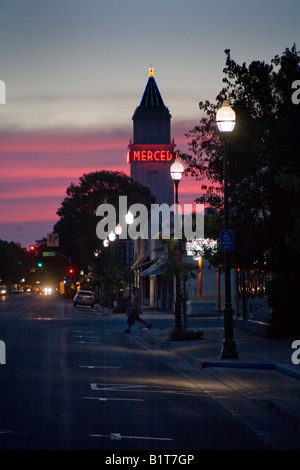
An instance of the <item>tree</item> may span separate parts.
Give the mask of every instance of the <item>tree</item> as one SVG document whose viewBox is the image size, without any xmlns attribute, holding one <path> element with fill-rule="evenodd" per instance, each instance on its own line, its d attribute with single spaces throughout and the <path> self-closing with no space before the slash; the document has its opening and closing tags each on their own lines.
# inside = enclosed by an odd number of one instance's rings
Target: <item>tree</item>
<svg viewBox="0 0 300 470">
<path fill-rule="evenodd" d="M 77 276 L 80 270 L 87 272 L 90 265 L 95 268 L 95 276 L 111 286 L 117 275 L 117 269 L 127 273 L 127 268 L 120 262 L 114 262 L 115 254 L 110 250 L 105 249 L 96 234 L 96 227 L 100 219 L 96 215 L 97 207 L 101 204 L 108 203 L 113 205 L 118 215 L 119 203 L 119 196 L 127 196 L 128 207 L 137 201 L 147 207 L 156 200 L 151 194 L 150 189 L 133 180 L 123 172 L 102 170 L 83 175 L 79 180 L 78 186 L 73 183 L 66 190 L 67 195 L 57 213 L 61 219 L 54 225 L 54 230 L 59 236 L 59 251 L 72 260 L 72 266 Z M 119 240 L 121 246 L 126 240 Z M 96 251 L 98 255 L 96 259 L 94 255 Z"/>
<path fill-rule="evenodd" d="M 286 49 L 281 56 L 275 56 L 270 65 L 259 61 L 253 61 L 248 67 L 245 63 L 238 65 L 231 57 L 229 49 L 225 51 L 226 59 L 224 87 L 216 98 L 217 103 L 213 104 L 208 101 L 198 103 L 200 108 L 206 114 L 195 128 L 187 133 L 190 154 L 180 154 L 188 165 L 188 173 L 203 181 L 202 188 L 203 193 L 198 200 L 219 210 L 222 216 L 223 169 L 222 165 L 223 153 L 222 141 L 215 124 L 216 111 L 224 99 L 229 99 L 236 113 L 236 126 L 230 137 L 229 148 L 230 224 L 236 233 L 236 248 L 231 260 L 241 267 L 249 268 L 255 265 L 261 268 L 271 270 L 273 278 L 269 289 L 269 301 L 273 311 L 271 322 L 271 335 L 278 337 L 289 337 L 295 334 L 295 329 L 300 329 L 299 316 L 297 312 L 299 301 L 298 277 L 297 273 L 299 261 L 299 232 L 300 218 L 299 214 L 300 166 L 300 105 L 295 105 L 292 101 L 292 83 L 300 77 L 300 57 L 295 45 L 290 49 Z"/>
<path fill-rule="evenodd" d="M 21 278 L 25 278 L 27 280 L 30 269 L 30 257 L 28 252 L 17 243 L 0 240 L 0 279 L 2 284 L 7 284 L 9 288 L 11 284 L 20 283 Z"/>
</svg>

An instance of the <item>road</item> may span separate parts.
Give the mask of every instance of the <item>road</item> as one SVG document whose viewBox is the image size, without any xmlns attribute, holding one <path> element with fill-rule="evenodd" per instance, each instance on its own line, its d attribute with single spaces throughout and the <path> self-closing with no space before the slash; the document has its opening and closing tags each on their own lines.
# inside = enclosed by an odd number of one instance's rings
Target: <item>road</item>
<svg viewBox="0 0 300 470">
<path fill-rule="evenodd" d="M 168 364 L 162 351 L 155 354 L 140 341 L 138 335 L 124 333 L 124 322 L 119 317 L 100 313 L 87 307 L 74 308 L 71 300 L 25 294 L 0 298 L 0 338 L 6 344 L 6 364 L 0 365 L 0 448 L 16 450 L 85 450 L 90 449 L 110 451 L 133 450 L 191 453 L 197 450 L 252 450 L 268 449 L 268 445 L 248 427 L 203 392 L 207 384 L 200 384 Z M 165 327 L 167 320 L 161 319 L 161 325 Z"/>
</svg>

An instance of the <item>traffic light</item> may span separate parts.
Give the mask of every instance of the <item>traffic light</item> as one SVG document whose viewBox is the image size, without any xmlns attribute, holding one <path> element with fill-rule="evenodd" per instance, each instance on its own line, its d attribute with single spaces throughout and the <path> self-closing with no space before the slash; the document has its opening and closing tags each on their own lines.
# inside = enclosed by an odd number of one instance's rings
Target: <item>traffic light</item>
<svg viewBox="0 0 300 470">
<path fill-rule="evenodd" d="M 29 251 L 32 253 L 34 253 L 36 249 L 37 248 L 33 245 L 30 245 L 29 247 Z"/>
<path fill-rule="evenodd" d="M 73 268 L 69 268 L 69 274 L 73 274 L 74 273 L 74 269 Z"/>
<path fill-rule="evenodd" d="M 39 268 L 43 267 L 43 263 L 41 261 L 39 262 L 38 263 L 38 267 L 41 267 Z"/>
</svg>

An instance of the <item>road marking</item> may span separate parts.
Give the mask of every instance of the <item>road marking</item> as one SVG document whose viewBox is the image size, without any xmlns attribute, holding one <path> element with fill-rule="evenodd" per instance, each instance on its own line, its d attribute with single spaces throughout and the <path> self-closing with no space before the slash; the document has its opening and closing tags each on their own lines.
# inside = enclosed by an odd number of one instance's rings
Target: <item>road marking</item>
<svg viewBox="0 0 300 470">
<path fill-rule="evenodd" d="M 136 389 L 143 389 L 147 386 L 145 385 L 117 384 L 107 384 L 91 383 L 90 385 L 92 390 L 109 391 L 118 391 L 123 390 L 136 391 Z"/>
<path fill-rule="evenodd" d="M 112 440 L 132 439 L 152 440 L 165 441 L 173 441 L 173 439 L 169 438 L 156 437 L 144 436 L 127 436 L 123 435 L 123 436 L 119 433 L 112 433 L 107 435 L 95 434 L 89 434 L 90 437 L 109 438 Z"/>
<path fill-rule="evenodd" d="M 77 334 L 76 333 L 81 335 L 83 334 L 88 335 L 92 335 L 100 333 L 94 330 L 87 331 L 85 330 L 73 330 L 73 334 Z"/>
<path fill-rule="evenodd" d="M 121 367 L 119 366 L 105 366 L 89 365 L 79 365 L 78 367 L 82 368 L 97 369 L 95 368 L 99 369 L 97 368 L 104 369 L 121 369 Z"/>
<path fill-rule="evenodd" d="M 99 340 L 100 338 L 100 336 L 87 336 L 86 334 L 86 339 L 89 340 Z M 82 335 L 78 335 L 74 336 L 73 334 L 73 338 L 74 340 L 78 339 L 83 338 L 85 337 Z"/>
<path fill-rule="evenodd" d="M 137 401 L 142 402 L 145 400 L 141 399 L 135 399 L 119 398 L 101 397 L 81 397 L 84 399 L 96 400 L 103 401 Z"/>
<path fill-rule="evenodd" d="M 172 394 L 196 396 L 203 395 L 201 391 L 197 390 L 193 391 L 194 390 L 178 389 L 163 389 L 158 386 L 152 388 L 147 385 L 131 384 L 118 384 L 96 383 L 90 383 L 91 389 L 94 391 L 117 391 L 115 392 L 121 391 L 136 392 L 153 393 Z"/>
<path fill-rule="evenodd" d="M 88 341 L 90 340 L 85 341 L 81 340 L 82 341 L 75 341 L 75 344 L 100 344 L 101 342 L 100 340 L 96 341 Z"/>
<path fill-rule="evenodd" d="M 8 434 L 13 432 L 10 430 L 0 430 L 0 434 Z"/>
</svg>

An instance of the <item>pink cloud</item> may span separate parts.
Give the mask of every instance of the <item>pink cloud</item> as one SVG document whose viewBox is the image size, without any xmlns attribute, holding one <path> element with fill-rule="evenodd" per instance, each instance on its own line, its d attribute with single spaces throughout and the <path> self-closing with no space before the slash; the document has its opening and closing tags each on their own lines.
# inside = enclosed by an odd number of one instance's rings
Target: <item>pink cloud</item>
<svg viewBox="0 0 300 470">
<path fill-rule="evenodd" d="M 16 223 L 20 224 L 25 222 L 29 223 L 32 221 L 54 221 L 54 223 L 58 220 L 58 216 L 56 215 L 56 211 L 53 207 L 51 203 L 44 201 L 41 208 L 41 204 L 35 203 L 28 204 L 25 212 L 22 207 L 16 205 L 10 208 L 10 211 L 6 213 L 4 218 L 1 220 L 1 224 L 6 224 L 18 222 Z"/>
<path fill-rule="evenodd" d="M 1 173 L 0 180 L 9 179 L 12 177 L 12 171 L 14 176 L 14 180 L 18 179 L 21 180 L 25 180 L 29 178 L 46 179 L 44 180 L 55 178 L 60 179 L 64 179 L 68 178 L 70 182 L 75 179 L 77 179 L 85 173 L 88 173 L 101 170 L 101 168 L 97 167 L 82 166 L 81 170 L 64 165 L 57 168 L 49 167 L 46 166 L 43 168 L 28 167 L 28 163 L 24 162 L 22 167 L 18 168 L 10 167 L 5 167 L 1 169 Z M 125 163 L 124 167 L 116 166 L 109 166 L 104 169 L 114 171 L 124 171 L 128 170 Z"/>
<path fill-rule="evenodd" d="M 131 136 L 127 129 L 116 129 L 108 132 L 67 130 L 61 131 L 11 132 L 0 132 L 0 158 L 1 162 L 0 183 L 0 208 L 1 212 L 0 233 L 0 239 L 5 234 L 7 240 L 14 240 L 16 233 L 25 234 L 28 238 L 32 227 L 31 239 L 41 238 L 40 231 L 36 237 L 39 220 L 41 225 L 52 227 L 58 219 L 56 213 L 66 195 L 66 189 L 72 181 L 76 185 L 83 174 L 101 170 L 122 171 L 129 175 L 130 168 L 126 161 L 127 147 Z M 191 178 L 183 178 L 179 186 L 180 203 L 191 203 L 199 196 L 200 184 Z M 184 135 L 179 135 L 175 140 L 178 149 L 186 145 L 186 139 Z"/>
<path fill-rule="evenodd" d="M 58 152 L 63 153 L 88 151 L 86 152 L 119 149 L 126 149 L 129 138 L 123 138 L 115 131 L 105 133 L 101 133 L 96 131 L 82 131 L 66 130 L 64 131 L 39 131 L 12 133 L 14 132 L 1 132 L 0 147 L 0 153 L 11 153 L 40 152 L 47 153 Z"/>
</svg>

